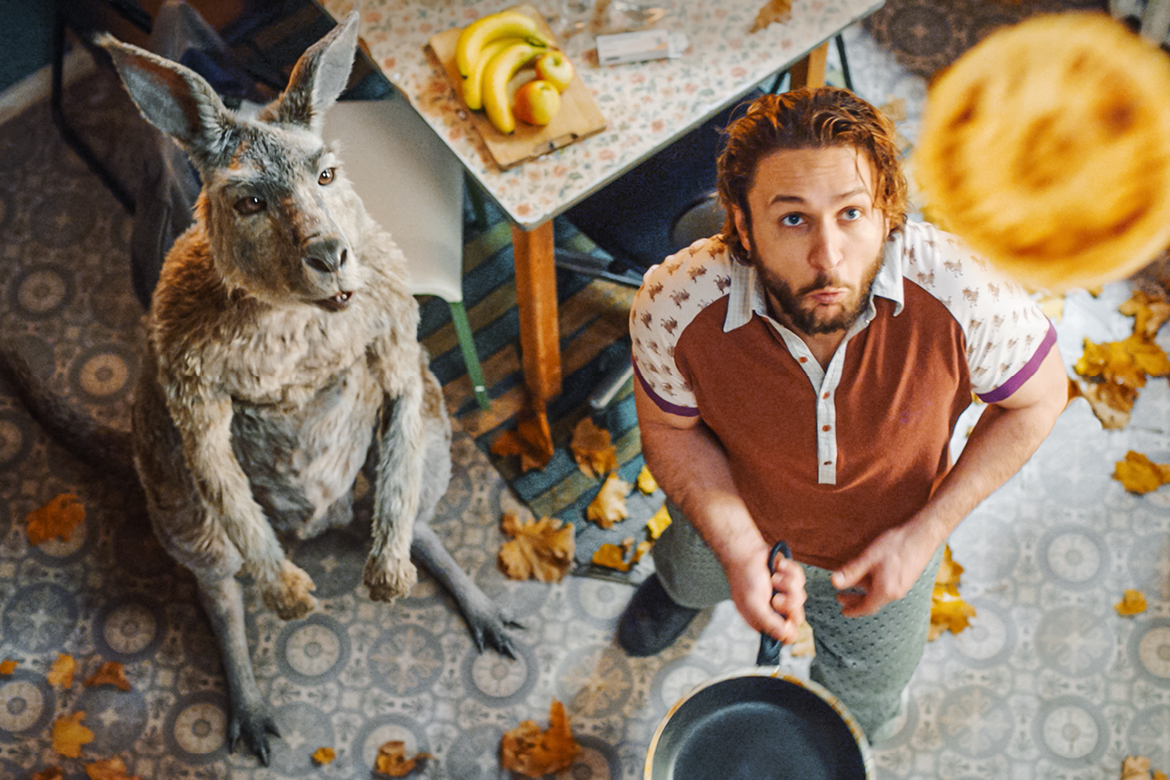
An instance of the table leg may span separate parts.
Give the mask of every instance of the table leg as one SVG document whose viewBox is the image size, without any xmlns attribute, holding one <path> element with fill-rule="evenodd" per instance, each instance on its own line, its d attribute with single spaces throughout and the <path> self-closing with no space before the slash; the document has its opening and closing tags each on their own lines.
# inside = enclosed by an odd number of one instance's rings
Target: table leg
<svg viewBox="0 0 1170 780">
<path fill-rule="evenodd" d="M 538 421 L 545 421 L 536 428 L 547 432 L 546 404 L 549 400 L 560 393 L 562 377 L 561 371 L 553 225 L 551 220 L 529 231 L 513 226 L 512 233 L 521 348 L 521 359 L 525 382 L 530 394 L 530 411 Z M 531 442 L 552 454 L 552 443 L 550 435 L 548 442 Z"/>
<path fill-rule="evenodd" d="M 806 86 L 817 87 L 825 85 L 826 62 L 828 47 L 828 41 L 814 49 L 803 59 L 794 64 L 790 70 L 790 89 L 796 89 Z"/>
</svg>

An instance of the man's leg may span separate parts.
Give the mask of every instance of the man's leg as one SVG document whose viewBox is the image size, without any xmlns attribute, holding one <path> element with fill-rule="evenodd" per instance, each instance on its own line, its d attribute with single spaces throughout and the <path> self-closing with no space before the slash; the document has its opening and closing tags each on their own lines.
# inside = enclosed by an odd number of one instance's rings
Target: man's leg
<svg viewBox="0 0 1170 780">
<path fill-rule="evenodd" d="M 635 656 L 654 655 L 668 647 L 686 628 L 702 608 L 716 604 L 730 597 L 730 590 L 721 565 L 698 533 L 677 507 L 668 501 L 667 507 L 673 521 L 651 549 L 657 572 L 644 581 L 632 598 L 618 625 L 618 641 L 628 654 Z"/>
<path fill-rule="evenodd" d="M 942 555 L 941 546 L 919 579 L 903 599 L 886 605 L 875 615 L 858 618 L 845 618 L 835 597 L 837 592 L 829 581 L 830 571 L 805 565 L 807 597 L 804 610 L 814 633 L 816 656 L 811 665 L 810 677 L 825 687 L 843 702 L 871 740 L 877 742 L 890 735 L 881 732 L 900 714 L 902 694 L 917 667 L 924 651 L 929 623 L 932 589 Z"/>
</svg>

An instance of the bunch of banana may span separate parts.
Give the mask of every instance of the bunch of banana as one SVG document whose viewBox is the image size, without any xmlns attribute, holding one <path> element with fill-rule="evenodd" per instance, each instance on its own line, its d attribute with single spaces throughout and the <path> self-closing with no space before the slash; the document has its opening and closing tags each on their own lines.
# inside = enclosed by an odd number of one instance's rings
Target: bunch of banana
<svg viewBox="0 0 1170 780">
<path fill-rule="evenodd" d="M 504 11 L 483 17 L 462 30 L 457 41 L 455 51 L 456 67 L 463 78 L 462 93 L 465 102 L 472 111 L 483 108 L 492 124 L 502 133 L 511 133 L 515 128 L 515 118 L 509 101 L 508 85 L 517 71 L 547 50 L 552 42 L 541 33 L 535 20 L 517 11 Z"/>
</svg>

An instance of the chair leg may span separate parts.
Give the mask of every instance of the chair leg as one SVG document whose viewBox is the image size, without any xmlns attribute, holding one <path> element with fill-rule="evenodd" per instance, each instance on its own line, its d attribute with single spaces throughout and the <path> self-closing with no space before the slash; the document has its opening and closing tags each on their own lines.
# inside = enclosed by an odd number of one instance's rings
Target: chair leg
<svg viewBox="0 0 1170 780">
<path fill-rule="evenodd" d="M 845 88 L 851 92 L 855 92 L 852 81 L 847 59 L 845 45 L 842 34 L 838 34 L 835 39 L 837 52 L 839 56 Z"/>
<path fill-rule="evenodd" d="M 490 400 L 487 393 L 480 363 L 475 347 L 472 333 L 466 311 L 461 301 L 448 301 L 452 320 L 455 329 L 460 347 L 479 408 L 486 411 L 490 408 Z"/>
<path fill-rule="evenodd" d="M 486 229 L 488 225 L 488 218 L 483 194 L 476 183 L 464 171 L 465 189 L 472 206 L 475 217 L 475 223 L 477 228 L 481 230 Z"/>
</svg>

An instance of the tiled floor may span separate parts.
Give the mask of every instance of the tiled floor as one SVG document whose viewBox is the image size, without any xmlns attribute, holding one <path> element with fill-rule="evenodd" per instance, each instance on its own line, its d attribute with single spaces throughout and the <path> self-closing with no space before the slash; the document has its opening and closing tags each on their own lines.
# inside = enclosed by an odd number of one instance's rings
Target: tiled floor
<svg viewBox="0 0 1170 780">
<path fill-rule="evenodd" d="M 0 777 L 25 778 L 49 764 L 61 764 L 70 780 L 82 778 L 81 761 L 55 756 L 48 746 L 52 720 L 82 709 L 96 738 L 83 749 L 86 761 L 117 755 L 141 778 L 367 778 L 376 746 L 395 737 L 436 756 L 421 776 L 465 780 L 505 777 L 496 759 L 500 733 L 527 718 L 544 722 L 552 697 L 565 702 L 584 752 L 563 779 L 639 778 L 647 744 L 664 711 L 695 682 L 754 662 L 756 640 L 728 604 L 702 615 L 678 644 L 654 659 L 628 659 L 613 643 L 614 624 L 631 591 L 627 586 L 577 577 L 552 586 L 506 582 L 494 566 L 500 513 L 515 504 L 502 481 L 466 436 L 455 441 L 456 475 L 434 524 L 465 569 L 523 620 L 518 660 L 476 654 L 451 600 L 425 578 L 410 598 L 392 607 L 368 602 L 360 585 L 362 541 L 339 532 L 299 546 L 294 557 L 315 579 L 322 608 L 303 622 L 281 623 L 250 596 L 249 631 L 260 688 L 274 708 L 283 734 L 270 769 L 223 749 L 224 693 L 216 652 L 188 575 L 177 571 L 136 520 L 135 493 L 79 466 L 44 435 L 0 384 L 0 656 L 20 661 L 15 674 L 0 678 Z M 1133 497 L 1110 478 L 1114 463 L 1131 448 L 1170 463 L 1170 385 L 1154 379 L 1141 395 L 1128 429 L 1105 433 L 1082 400 L 1071 404 L 1050 438 L 1017 477 L 972 514 L 951 540 L 956 560 L 965 567 L 963 593 L 979 611 L 970 630 L 932 642 L 911 686 L 911 706 L 901 731 L 875 751 L 879 778 L 1113 780 L 1125 754 L 1145 753 L 1161 771 L 1170 771 L 1170 492 Z M 131 221 L 59 139 L 42 104 L 0 128 L 0 254 L 0 332 L 17 340 L 58 389 L 102 419 L 125 425 L 128 390 L 137 371 L 138 313 L 124 269 Z M 859 28 L 846 34 L 857 90 L 876 103 L 903 96 L 911 116 L 901 129 L 912 140 L 926 84 L 901 68 Z M 1098 297 L 1070 295 L 1057 330 L 1067 364 L 1080 355 L 1082 337 L 1109 339 L 1127 336 L 1130 321 L 1115 311 L 1129 291 L 1118 283 Z M 29 546 L 22 522 L 27 512 L 63 492 L 76 492 L 89 511 L 87 521 L 71 541 Z M 59 652 L 76 656 L 83 679 L 106 660 L 122 661 L 134 689 L 52 687 L 43 675 Z M 71 95 L 88 105 L 84 128 L 109 149 L 122 132 L 108 83 L 93 80 Z M 1129 586 L 1144 590 L 1151 609 L 1136 618 L 1119 619 L 1111 607 Z M 316 769 L 308 756 L 322 744 L 338 750 L 335 763 Z"/>
</svg>

